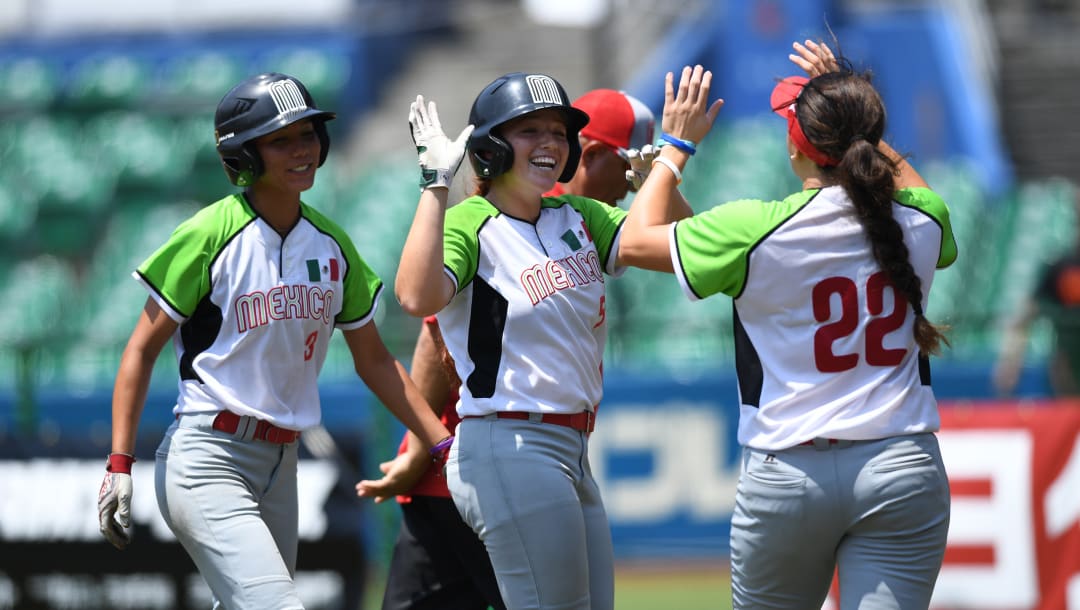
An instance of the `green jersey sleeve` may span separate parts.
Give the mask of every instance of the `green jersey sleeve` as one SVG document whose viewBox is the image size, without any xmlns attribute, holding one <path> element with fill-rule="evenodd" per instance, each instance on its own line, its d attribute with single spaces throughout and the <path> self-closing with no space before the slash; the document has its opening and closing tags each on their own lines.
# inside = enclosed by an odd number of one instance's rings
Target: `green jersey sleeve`
<svg viewBox="0 0 1080 610">
<path fill-rule="evenodd" d="M 939 269 L 948 267 L 957 259 L 958 249 L 951 225 L 948 207 L 942 198 L 936 193 L 928 188 L 917 187 L 898 190 L 895 197 L 896 201 L 905 206 L 918 209 L 934 219 L 942 230 L 942 241 L 937 265 Z"/>
<path fill-rule="evenodd" d="M 444 266 L 453 276 L 457 285 L 455 290 L 459 291 L 471 282 L 477 271 L 479 259 L 479 233 L 485 222 L 499 214 L 498 210 L 483 197 L 473 196 L 449 208 L 446 213 L 444 228 Z"/>
<path fill-rule="evenodd" d="M 746 279 L 750 252 L 757 243 L 806 204 L 816 191 L 803 191 L 778 202 L 768 202 L 748 199 L 732 201 L 678 222 L 674 228 L 674 242 L 678 263 L 689 287 L 698 298 L 705 298 L 720 292 L 733 297 L 741 293 Z"/>
<path fill-rule="evenodd" d="M 198 304 L 210 291 L 210 266 L 217 255 L 232 236 L 255 218 L 246 207 L 241 205 L 231 205 L 231 196 L 201 210 L 177 226 L 167 241 L 137 268 L 137 273 L 180 317 L 187 318 L 193 315 Z"/>
</svg>

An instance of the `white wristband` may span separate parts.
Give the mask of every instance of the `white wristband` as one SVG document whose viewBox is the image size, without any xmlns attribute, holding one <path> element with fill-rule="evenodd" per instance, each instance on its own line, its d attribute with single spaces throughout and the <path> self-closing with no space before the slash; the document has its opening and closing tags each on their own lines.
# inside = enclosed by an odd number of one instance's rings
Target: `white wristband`
<svg viewBox="0 0 1080 610">
<path fill-rule="evenodd" d="M 660 163 L 669 169 L 674 175 L 676 179 L 676 185 L 681 184 L 682 180 L 682 174 L 675 162 L 663 156 L 658 156 L 653 160 L 653 164 Z"/>
</svg>

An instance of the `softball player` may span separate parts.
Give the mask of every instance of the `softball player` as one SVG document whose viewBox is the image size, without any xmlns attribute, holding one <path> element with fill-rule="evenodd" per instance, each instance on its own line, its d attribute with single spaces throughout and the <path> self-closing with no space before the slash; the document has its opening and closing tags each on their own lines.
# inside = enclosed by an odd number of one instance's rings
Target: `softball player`
<svg viewBox="0 0 1080 610">
<path fill-rule="evenodd" d="M 571 106 L 561 85 L 545 74 L 510 73 L 485 86 L 472 105 L 469 126 L 453 141 L 444 135 L 434 106 L 417 97 L 409 115 L 420 158 L 423 188 L 396 278 L 396 293 L 404 309 L 415 316 L 437 313 L 445 341 L 462 382 L 457 410 L 462 419 L 446 467 L 447 480 L 456 508 L 485 544 L 506 606 L 518 610 L 547 608 L 603 610 L 613 608 L 613 551 L 608 523 L 588 459 L 588 437 L 602 392 L 601 363 L 606 336 L 604 274 L 618 275 L 624 263 L 616 257 L 624 211 L 587 198 L 565 195 L 546 199 L 542 194 L 573 176 L 581 156 L 580 130 L 589 122 L 587 114 Z M 447 210 L 448 186 L 467 149 L 478 179 L 477 194 Z"/>
<path fill-rule="evenodd" d="M 173 339 L 180 371 L 176 418 L 156 452 L 156 493 L 162 516 L 208 583 L 217 608 L 302 608 L 293 583 L 297 549 L 297 441 L 302 431 L 320 423 L 320 405 L 316 382 L 334 328 L 342 329 L 359 374 L 376 396 L 429 446 L 449 435 L 381 340 L 373 320 L 382 285 L 339 226 L 300 200 L 328 155 L 329 141 L 325 123 L 336 115 L 318 109 L 302 82 L 284 74 L 268 73 L 248 78 L 229 91 L 219 103 L 215 117 L 217 148 L 230 181 L 245 190 L 211 204 L 180 225 L 165 244 L 133 272 L 150 294 L 122 357 L 114 388 L 112 450 L 99 496 L 100 527 L 105 538 L 122 550 L 129 542 L 131 467 L 137 428 L 155 359 L 169 339 Z"/>
<path fill-rule="evenodd" d="M 667 168 L 653 173 L 635 197 L 620 246 L 649 261 L 651 268 L 674 273 L 691 300 L 722 292 L 734 298 L 736 358 L 741 407 L 738 437 L 743 446 L 742 465 L 731 529 L 732 594 L 735 608 L 821 608 L 838 566 L 842 609 L 927 608 L 944 553 L 949 517 L 948 483 L 935 436 L 939 423 L 927 356 L 937 352 L 945 338 L 923 313 L 935 269 L 951 265 L 957 254 L 946 205 L 905 160 L 882 140 L 886 112 L 870 81 L 836 60 L 827 46 L 806 41 L 790 58 L 813 78 L 787 78 L 773 90 L 773 108 L 788 121 L 790 163 L 805 189 L 781 201 L 736 200 L 675 224 L 662 219 L 695 145 L 709 130 L 722 103 L 707 104 L 711 74 L 700 67 L 684 68 L 677 92 L 668 74 L 662 139 L 668 142 L 656 161 Z"/>
<path fill-rule="evenodd" d="M 357 483 L 358 495 L 376 497 L 376 502 L 396 493 L 402 510 L 402 524 L 394 549 L 383 601 L 383 610 L 416 610 L 427 608 L 504 608 L 486 551 L 473 531 L 465 525 L 453 504 L 441 467 L 428 459 L 427 452 L 417 449 L 407 433 L 401 444 L 398 458 L 380 465 L 384 478 Z M 652 166 L 654 119 L 652 112 L 640 101 L 626 93 L 610 89 L 595 89 L 576 99 L 572 105 L 588 114 L 591 120 L 580 132 L 581 158 L 573 177 L 566 184 L 558 183 L 544 195 L 554 197 L 567 193 L 595 199 L 613 206 L 631 189 L 636 190 Z M 454 372 L 435 317 L 430 315 L 423 324 L 413 356 L 411 375 L 431 405 L 444 405 L 443 422 L 453 431 L 459 420 L 456 410 L 460 380 Z"/>
</svg>

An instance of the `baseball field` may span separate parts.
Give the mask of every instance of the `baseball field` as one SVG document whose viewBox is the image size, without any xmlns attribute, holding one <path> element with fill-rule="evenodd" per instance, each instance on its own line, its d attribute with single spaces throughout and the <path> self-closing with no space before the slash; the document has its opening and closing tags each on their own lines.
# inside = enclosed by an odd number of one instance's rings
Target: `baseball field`
<svg viewBox="0 0 1080 610">
<path fill-rule="evenodd" d="M 676 561 L 671 563 L 628 564 L 618 566 L 616 574 L 616 610 L 731 610 L 728 568 L 726 564 L 683 563 Z M 375 578 L 368 592 L 368 599 L 363 610 L 376 610 L 380 607 L 382 591 L 379 578 Z"/>
<path fill-rule="evenodd" d="M 697 610 L 731 610 L 729 574 L 727 565 L 691 564 L 619 566 L 616 575 L 616 609 L 621 610 L 657 610 L 664 609 Z"/>
</svg>

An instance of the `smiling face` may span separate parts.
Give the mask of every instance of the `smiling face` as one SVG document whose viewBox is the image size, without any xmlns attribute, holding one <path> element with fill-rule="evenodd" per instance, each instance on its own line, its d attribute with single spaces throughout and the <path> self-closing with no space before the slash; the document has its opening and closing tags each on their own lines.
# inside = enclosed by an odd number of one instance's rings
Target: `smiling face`
<svg viewBox="0 0 1080 610">
<path fill-rule="evenodd" d="M 260 189 L 266 189 L 298 194 L 312 187 L 321 152 L 321 143 L 311 120 L 302 120 L 254 140 L 254 145 L 263 165 L 263 172 L 255 186 Z"/>
<path fill-rule="evenodd" d="M 503 139 L 510 145 L 513 151 L 513 164 L 509 172 L 503 175 L 513 180 L 527 183 L 535 186 L 541 194 L 551 189 L 561 174 L 569 155 L 569 147 L 565 117 L 560 111 L 553 109 L 544 109 L 527 114 L 503 124 L 499 130 Z"/>
</svg>

